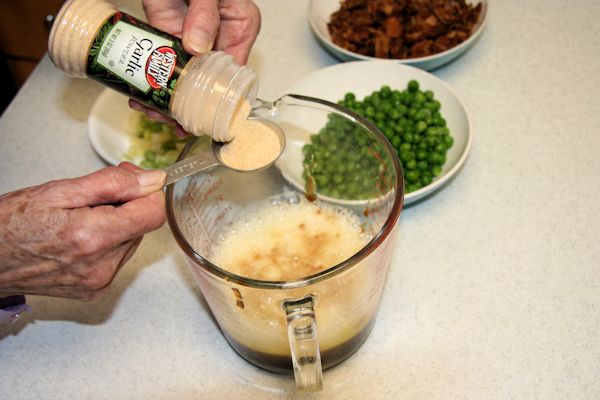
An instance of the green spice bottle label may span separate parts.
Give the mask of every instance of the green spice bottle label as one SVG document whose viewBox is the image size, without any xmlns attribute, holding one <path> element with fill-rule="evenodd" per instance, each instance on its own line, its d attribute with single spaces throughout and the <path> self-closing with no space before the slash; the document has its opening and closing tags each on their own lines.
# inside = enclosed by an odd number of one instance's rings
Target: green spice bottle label
<svg viewBox="0 0 600 400">
<path fill-rule="evenodd" d="M 191 56 L 185 52 L 179 39 L 156 29 L 126 14 L 118 12 L 109 19 L 100 29 L 88 54 L 87 74 L 94 79 L 144 103 L 153 108 L 163 112 L 168 111 L 171 97 L 176 83 L 183 68 Z"/>
</svg>

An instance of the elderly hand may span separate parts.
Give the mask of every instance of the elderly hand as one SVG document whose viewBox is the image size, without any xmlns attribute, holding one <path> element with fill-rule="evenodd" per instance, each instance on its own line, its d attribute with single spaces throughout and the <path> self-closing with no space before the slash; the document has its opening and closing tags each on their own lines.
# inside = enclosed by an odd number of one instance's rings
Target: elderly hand
<svg viewBox="0 0 600 400">
<path fill-rule="evenodd" d="M 0 196 L 0 293 L 0 297 L 16 294 L 35 294 L 89 300 L 99 297 L 105 292 L 118 271 L 131 257 L 141 241 L 144 234 L 160 227 L 165 221 L 164 195 L 161 189 L 164 185 L 165 173 L 159 170 L 145 171 L 129 163 L 123 163 L 117 167 L 108 167 L 83 177 L 49 182 L 38 186 L 27 188 Z"/>
<path fill-rule="evenodd" d="M 179 0 L 143 0 L 144 9 L 150 24 L 175 36 L 182 38 L 184 47 L 191 54 L 198 55 L 209 51 L 213 49 L 222 50 L 232 55 L 238 64 L 242 65 L 246 63 L 251 48 L 260 30 L 260 13 L 256 5 L 250 0 Z"/>
<path fill-rule="evenodd" d="M 144 10 L 151 25 L 166 32 L 183 39 L 184 48 L 193 55 L 199 55 L 213 49 L 222 50 L 233 56 L 236 62 L 241 65 L 246 63 L 251 49 L 260 30 L 261 18 L 258 7 L 250 0 L 143 0 Z M 145 112 L 148 117 L 154 120 L 175 124 L 175 121 L 142 105 L 134 100 L 129 100 L 130 107 L 136 110 Z M 179 125 L 177 130 L 178 136 L 184 136 L 185 132 Z"/>
</svg>

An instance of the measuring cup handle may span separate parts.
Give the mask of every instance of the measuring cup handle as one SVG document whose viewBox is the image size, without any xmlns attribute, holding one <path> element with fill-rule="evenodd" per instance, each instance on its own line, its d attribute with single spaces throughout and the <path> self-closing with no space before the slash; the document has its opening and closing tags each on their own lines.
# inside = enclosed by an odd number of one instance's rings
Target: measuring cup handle
<svg viewBox="0 0 600 400">
<path fill-rule="evenodd" d="M 295 378 L 298 389 L 308 391 L 318 391 L 322 389 L 323 380 L 322 373 L 322 369 L 314 307 L 314 297 L 310 295 L 306 297 L 298 300 L 286 300 L 283 305 L 287 318 L 288 335 Z"/>
</svg>

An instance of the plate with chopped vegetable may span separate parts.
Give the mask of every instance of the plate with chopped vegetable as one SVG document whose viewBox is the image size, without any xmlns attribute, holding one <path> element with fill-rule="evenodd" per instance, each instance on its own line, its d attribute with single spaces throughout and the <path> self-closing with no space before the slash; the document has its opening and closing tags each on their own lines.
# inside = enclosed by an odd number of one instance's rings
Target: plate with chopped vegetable
<svg viewBox="0 0 600 400">
<path fill-rule="evenodd" d="M 470 151 L 472 140 L 472 129 L 467 111 L 463 103 L 450 87 L 438 78 L 423 70 L 405 65 L 378 61 L 356 61 L 331 66 L 314 72 L 287 89 L 286 93 L 310 96 L 334 102 L 347 108 L 372 122 L 387 138 L 396 151 L 404 171 L 405 185 L 405 205 L 430 195 L 450 181 L 462 168 Z M 305 187 L 298 177 L 312 175 L 319 183 L 320 170 L 299 171 L 286 168 L 301 169 L 310 166 L 315 153 L 336 155 L 335 148 L 344 144 L 334 141 L 320 139 L 324 132 L 308 137 L 302 151 L 304 162 L 282 165 L 284 176 L 293 177 L 299 182 L 290 182 L 296 186 Z M 323 182 L 343 179 L 350 180 L 351 176 L 321 177 Z M 323 162 L 351 163 L 353 160 L 323 160 Z M 338 135 L 339 141 L 345 139 Z"/>
<path fill-rule="evenodd" d="M 143 113 L 132 110 L 128 105 L 128 97 L 109 89 L 105 89 L 95 102 L 88 120 L 88 130 L 90 142 L 97 153 L 109 164 L 116 165 L 123 161 L 129 161 L 143 168 L 150 169 L 162 168 L 175 162 L 178 155 L 189 139 L 176 137 L 174 126 L 167 124 L 150 120 Z"/>
<path fill-rule="evenodd" d="M 380 1 L 376 2 L 348 0 L 311 0 L 308 9 L 309 22 L 312 30 L 319 42 L 336 57 L 342 61 L 365 60 L 389 60 L 429 70 L 437 68 L 456 59 L 470 48 L 480 36 L 486 25 L 488 4 L 488 0 L 423 0 L 418 2 Z"/>
</svg>

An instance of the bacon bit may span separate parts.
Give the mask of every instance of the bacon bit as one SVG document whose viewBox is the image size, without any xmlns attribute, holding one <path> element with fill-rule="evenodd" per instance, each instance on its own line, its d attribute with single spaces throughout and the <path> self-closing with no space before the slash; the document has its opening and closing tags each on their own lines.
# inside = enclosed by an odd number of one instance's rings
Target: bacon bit
<svg viewBox="0 0 600 400">
<path fill-rule="evenodd" d="M 467 4 L 465 0 L 343 0 L 339 11 L 332 13 L 328 27 L 330 34 L 334 43 L 348 50 L 371 57 L 398 59 L 427 56 L 447 50 L 461 43 L 471 35 L 481 16 L 481 2 L 474 6 Z"/>
<path fill-rule="evenodd" d="M 387 58 L 386 55 L 389 54 L 389 38 L 383 34 L 378 34 L 376 38 L 375 39 L 375 56 L 381 58 Z"/>
<path fill-rule="evenodd" d="M 391 17 L 386 20 L 385 25 L 385 30 L 387 37 L 391 38 L 392 39 L 397 38 L 401 36 L 403 32 L 403 28 L 399 18 L 393 17 Z"/>
</svg>

